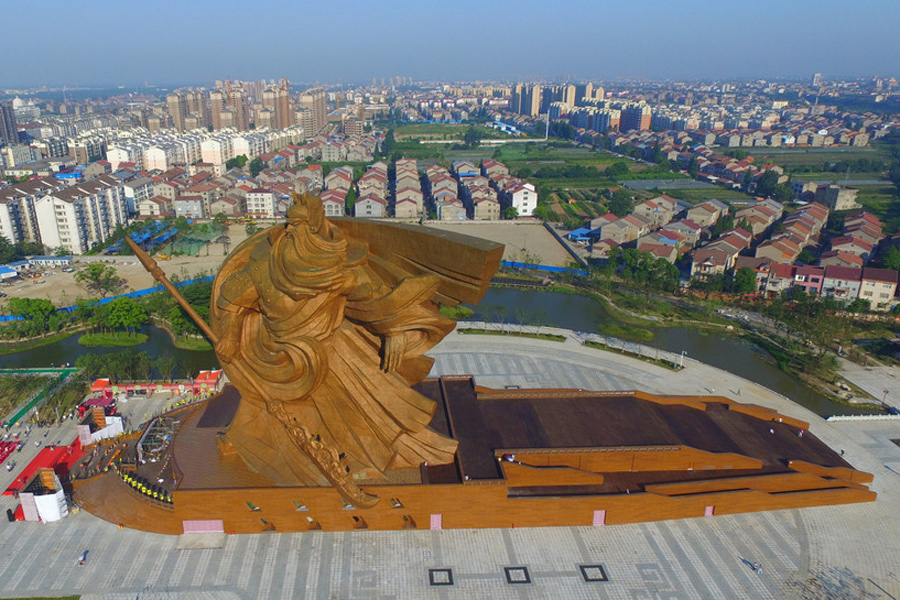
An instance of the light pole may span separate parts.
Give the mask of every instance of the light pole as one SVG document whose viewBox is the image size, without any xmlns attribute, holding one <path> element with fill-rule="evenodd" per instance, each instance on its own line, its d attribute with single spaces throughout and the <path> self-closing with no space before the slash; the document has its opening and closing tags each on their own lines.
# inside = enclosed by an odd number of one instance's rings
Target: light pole
<svg viewBox="0 0 900 600">
<path fill-rule="evenodd" d="M 681 369 L 683 368 L 683 364 L 684 358 L 686 354 L 686 351 L 683 350 L 681 353 L 679 363 L 679 369 Z"/>
</svg>

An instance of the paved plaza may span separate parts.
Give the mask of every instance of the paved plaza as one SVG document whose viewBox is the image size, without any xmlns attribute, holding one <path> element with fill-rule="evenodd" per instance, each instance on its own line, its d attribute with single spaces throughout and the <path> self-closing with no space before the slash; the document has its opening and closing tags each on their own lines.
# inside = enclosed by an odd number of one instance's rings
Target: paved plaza
<svg viewBox="0 0 900 600">
<path fill-rule="evenodd" d="M 657 393 L 714 393 L 773 407 L 783 413 L 809 421 L 811 431 L 834 448 L 840 448 L 854 467 L 876 474 L 871 488 L 880 495 L 874 503 L 603 527 L 276 534 L 227 536 L 221 548 L 177 549 L 179 538 L 122 529 L 81 512 L 54 524 L 8 523 L 0 531 L 0 597 L 82 594 L 87 599 L 177 598 L 454 599 L 606 598 L 611 599 L 876 599 L 900 598 L 900 448 L 889 440 L 900 438 L 900 420 L 825 421 L 783 397 L 743 379 L 687 359 L 683 371 L 675 372 L 613 353 L 582 346 L 571 331 L 564 343 L 495 336 L 451 335 L 430 354 L 436 358 L 433 374 L 474 374 L 481 386 L 578 387 L 589 389 L 640 389 Z M 2 497 L 0 508 L 14 507 L 12 498 Z M 89 550 L 86 565 L 76 564 L 82 551 Z M 750 567 L 761 562 L 762 574 Z"/>
</svg>

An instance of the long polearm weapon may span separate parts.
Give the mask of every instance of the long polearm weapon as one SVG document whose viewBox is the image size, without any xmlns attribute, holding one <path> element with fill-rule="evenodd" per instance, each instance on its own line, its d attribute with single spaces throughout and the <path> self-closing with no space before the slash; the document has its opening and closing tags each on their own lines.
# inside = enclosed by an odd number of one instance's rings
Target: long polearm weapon
<svg viewBox="0 0 900 600">
<path fill-rule="evenodd" d="M 352 479 L 348 469 L 343 466 L 339 453 L 328 446 L 317 437 L 312 435 L 306 427 L 288 414 L 281 402 L 267 399 L 267 395 L 239 361 L 229 363 L 253 388 L 257 396 L 265 403 L 267 411 L 279 421 L 288 433 L 293 443 L 319 470 L 345 500 L 352 505 L 367 508 L 374 506 L 380 500 L 377 496 L 369 494 L 360 489 Z M 153 258 L 127 236 L 125 240 L 146 270 L 162 285 L 188 314 L 214 345 L 218 342 L 218 337 L 209 326 L 169 280 Z"/>
</svg>

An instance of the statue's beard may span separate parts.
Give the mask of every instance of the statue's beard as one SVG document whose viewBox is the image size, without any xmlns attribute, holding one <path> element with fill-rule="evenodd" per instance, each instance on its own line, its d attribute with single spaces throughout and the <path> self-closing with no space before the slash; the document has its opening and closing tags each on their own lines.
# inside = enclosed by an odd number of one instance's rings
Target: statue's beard
<svg viewBox="0 0 900 600">
<path fill-rule="evenodd" d="M 328 290 L 340 285 L 346 256 L 347 243 L 346 239 L 328 239 L 311 231 L 306 223 L 300 223 L 290 225 L 275 239 L 269 259 L 269 274 L 276 288 L 294 299 L 298 299 Z"/>
</svg>

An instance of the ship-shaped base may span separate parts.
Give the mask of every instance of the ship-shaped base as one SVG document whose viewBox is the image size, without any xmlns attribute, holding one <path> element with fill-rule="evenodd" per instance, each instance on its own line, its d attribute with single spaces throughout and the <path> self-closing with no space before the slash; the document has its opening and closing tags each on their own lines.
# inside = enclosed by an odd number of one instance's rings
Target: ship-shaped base
<svg viewBox="0 0 900 600">
<path fill-rule="evenodd" d="M 231 385 L 207 402 L 162 415 L 129 439 L 118 439 L 89 452 L 70 475 L 74 501 L 98 517 L 130 528 L 168 534 L 205 530 L 231 533 L 469 528 L 607 525 L 871 501 L 877 496 L 867 488 L 873 476 L 856 470 L 808 431 L 808 424 L 760 406 L 736 403 L 723 397 L 655 396 L 647 393 L 536 389 L 496 390 L 478 387 L 471 376 L 429 379 L 414 387 L 438 403 L 430 428 L 459 441 L 455 462 L 388 473 L 388 480 L 358 482 L 364 490 L 381 498 L 375 507 L 365 509 L 352 506 L 330 487 L 278 487 L 247 468 L 223 437 L 241 399 Z"/>
</svg>

